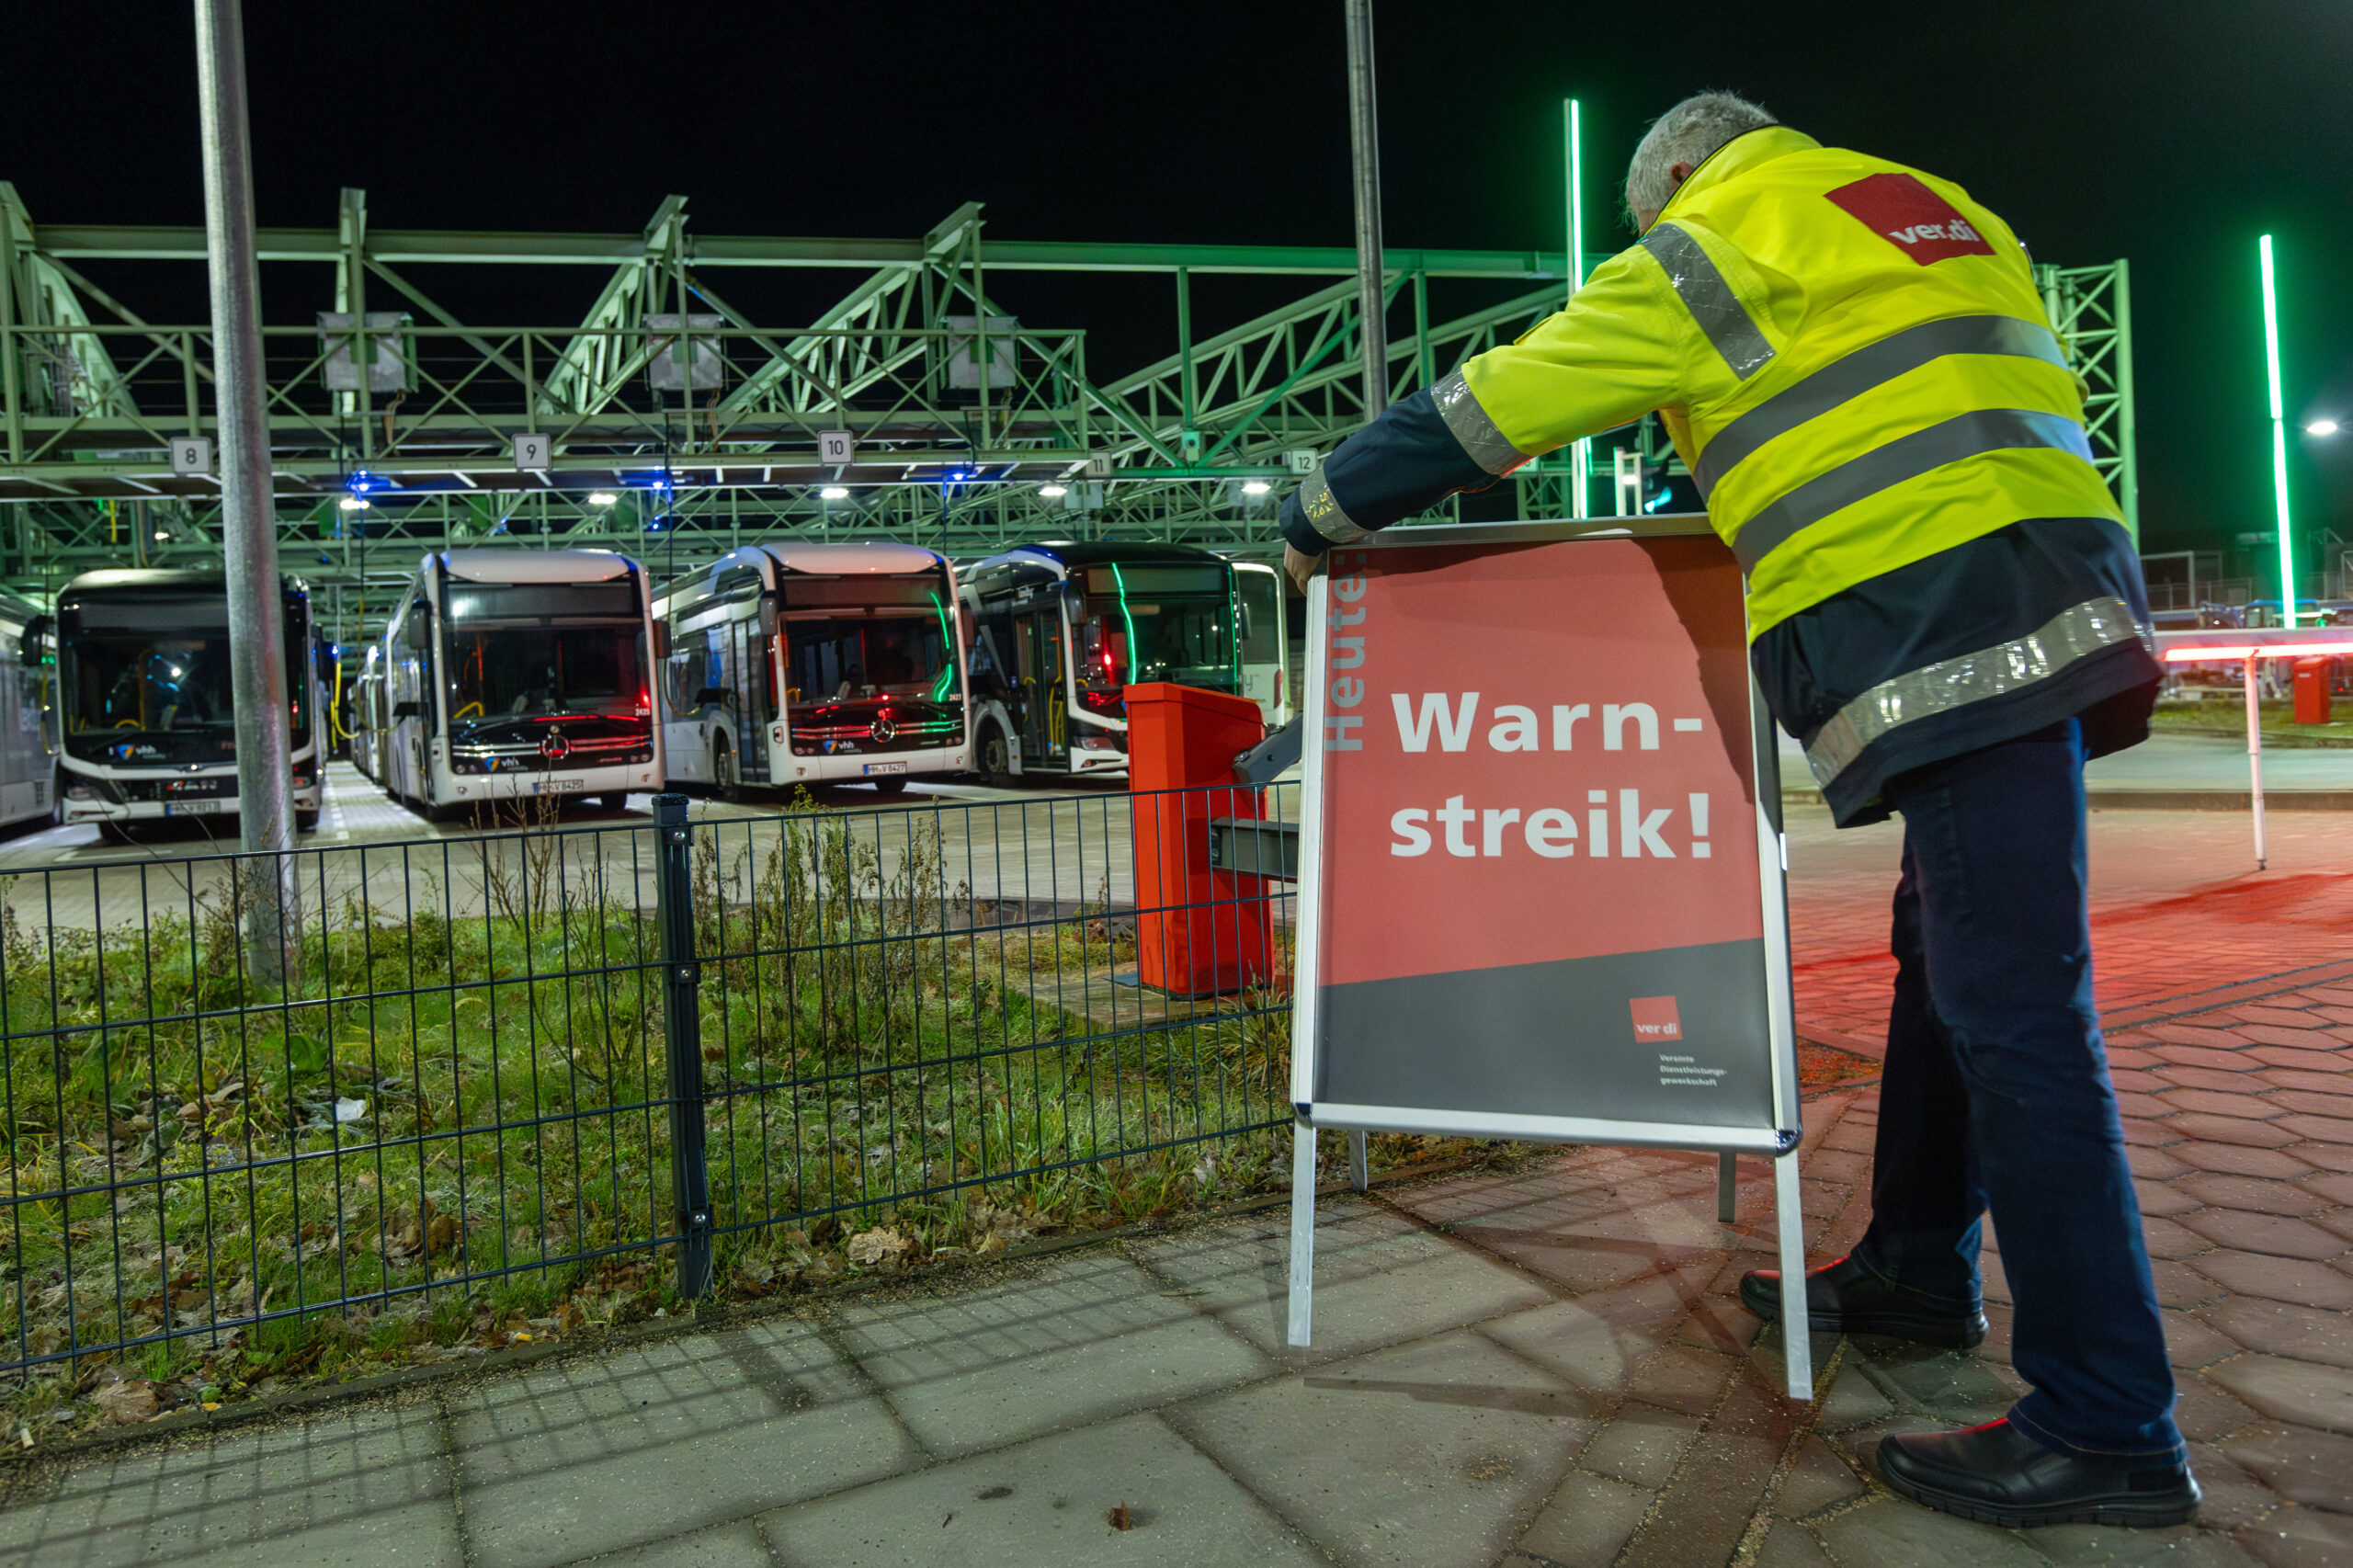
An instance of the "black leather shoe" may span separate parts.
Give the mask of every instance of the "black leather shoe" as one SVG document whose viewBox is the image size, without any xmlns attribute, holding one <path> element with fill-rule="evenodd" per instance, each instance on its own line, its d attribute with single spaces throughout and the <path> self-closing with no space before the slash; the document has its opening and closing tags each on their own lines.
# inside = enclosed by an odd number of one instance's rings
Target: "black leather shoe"
<svg viewBox="0 0 2353 1568">
<path fill-rule="evenodd" d="M 2134 1469 L 2045 1448 L 2005 1419 L 1961 1431 L 1899 1435 L 1884 1437 L 1878 1449 L 1878 1464 L 1889 1486 L 1899 1494 L 1932 1508 L 1984 1523 L 2015 1529 L 2071 1522 L 2149 1528 L 2189 1521 L 2200 1501 L 2200 1491 L 2187 1466 L 2158 1470 Z"/>
<path fill-rule="evenodd" d="M 1882 1335 L 1938 1347 L 1971 1348 L 1982 1343 L 1987 1332 L 1987 1320 L 1981 1309 L 1959 1312 L 1936 1308 L 1901 1291 L 1847 1256 L 1808 1273 L 1807 1303 L 1811 1331 Z M 1770 1323 L 1780 1320 L 1781 1279 L 1778 1270 L 1753 1270 L 1742 1276 L 1738 1291 L 1744 1306 Z"/>
</svg>

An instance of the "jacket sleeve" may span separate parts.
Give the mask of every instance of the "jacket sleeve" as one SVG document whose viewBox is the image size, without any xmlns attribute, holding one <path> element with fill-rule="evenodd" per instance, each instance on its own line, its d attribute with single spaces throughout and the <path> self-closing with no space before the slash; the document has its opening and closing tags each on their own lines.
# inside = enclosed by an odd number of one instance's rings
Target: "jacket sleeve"
<svg viewBox="0 0 2353 1568">
<path fill-rule="evenodd" d="M 1283 505 L 1279 524 L 1286 541 L 1308 555 L 1353 541 L 1459 492 L 1483 489 L 1536 456 L 1676 403 L 1689 347 L 1690 319 L 1670 290 L 1656 261 L 1638 245 L 1604 264 L 1562 311 L 1545 319 L 1517 341 L 1477 356 L 1443 380 L 1400 401 L 1330 454 Z"/>
</svg>

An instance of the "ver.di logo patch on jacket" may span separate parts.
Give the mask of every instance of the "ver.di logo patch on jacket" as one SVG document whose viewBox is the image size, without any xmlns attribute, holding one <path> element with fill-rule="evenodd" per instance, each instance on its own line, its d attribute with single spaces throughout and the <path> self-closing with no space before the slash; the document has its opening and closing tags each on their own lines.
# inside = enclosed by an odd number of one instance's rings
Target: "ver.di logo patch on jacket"
<svg viewBox="0 0 2353 1568">
<path fill-rule="evenodd" d="M 1925 266 L 1961 255 L 1993 255 L 1993 249 L 1981 233 L 1949 203 L 1911 174 L 1880 173 L 1827 192 L 1826 199 L 1904 251 L 1916 263 Z"/>
</svg>

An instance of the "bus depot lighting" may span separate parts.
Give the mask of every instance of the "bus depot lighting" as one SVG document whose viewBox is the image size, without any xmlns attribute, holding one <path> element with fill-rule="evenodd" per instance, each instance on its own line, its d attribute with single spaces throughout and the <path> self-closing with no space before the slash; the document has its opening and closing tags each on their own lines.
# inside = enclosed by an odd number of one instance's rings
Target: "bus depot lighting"
<svg viewBox="0 0 2353 1568">
<path fill-rule="evenodd" d="M 603 491 L 590 493 L 587 498 L 589 505 L 600 506 L 609 506 L 615 505 L 619 498 L 615 493 Z"/>
<path fill-rule="evenodd" d="M 2281 577 L 2281 625 L 2291 630 L 2296 624 L 2294 566 L 2285 436 L 2281 368 L 2272 235 L 2261 235 L 2259 248 L 2267 361 L 2268 403 L 2272 432 L 2272 462 Z"/>
<path fill-rule="evenodd" d="M 2333 418 L 2321 418 L 2313 421 L 2304 426 L 2306 433 L 2319 437 L 2330 437 L 2338 434 L 2341 427 L 2339 422 Z"/>
<path fill-rule="evenodd" d="M 1271 486 L 1267 481 L 1260 479 L 1251 479 L 1243 483 L 1241 489 L 1244 494 L 1251 496 L 1260 496 L 1270 493 Z"/>
<path fill-rule="evenodd" d="M 1044 498 L 1061 498 L 1068 494 L 1067 486 L 1057 483 L 1050 483 L 1040 487 L 1039 494 Z"/>
<path fill-rule="evenodd" d="M 347 512 L 358 512 L 369 509 L 370 504 L 359 494 L 349 494 L 342 498 L 338 504 L 341 509 Z"/>
<path fill-rule="evenodd" d="M 1583 219 L 1582 118 L 1579 99 L 1563 99 L 1563 131 L 1565 146 L 1566 199 L 1566 294 L 1573 297 L 1585 281 L 1583 256 L 1586 237 Z M 1572 516 L 1583 519 L 1590 515 L 1589 477 L 1592 472 L 1591 440 L 1574 442 L 1571 453 Z"/>
<path fill-rule="evenodd" d="M 850 493 L 846 486 L 835 484 L 822 487 L 819 493 L 822 499 L 828 501 L 837 501 L 848 499 Z"/>
</svg>

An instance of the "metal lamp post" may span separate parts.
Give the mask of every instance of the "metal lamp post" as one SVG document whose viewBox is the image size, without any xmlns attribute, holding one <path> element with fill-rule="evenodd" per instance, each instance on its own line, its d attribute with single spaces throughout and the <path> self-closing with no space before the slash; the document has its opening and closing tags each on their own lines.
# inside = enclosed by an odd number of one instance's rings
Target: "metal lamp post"
<svg viewBox="0 0 2353 1568">
<path fill-rule="evenodd" d="M 214 346 L 241 838 L 237 896 L 249 969 L 265 984 L 285 984 L 299 970 L 297 885 L 291 854 L 293 832 L 289 693 L 267 420 L 245 77 L 239 0 L 195 0 L 205 206 Z"/>
<path fill-rule="evenodd" d="M 1359 330 L 1362 353 L 1363 404 L 1367 422 L 1379 415 L 1388 403 L 1385 319 L 1385 269 L 1381 225 L 1371 6 L 1370 0 L 1345 0 L 1357 241 L 1359 278 Z"/>
</svg>

